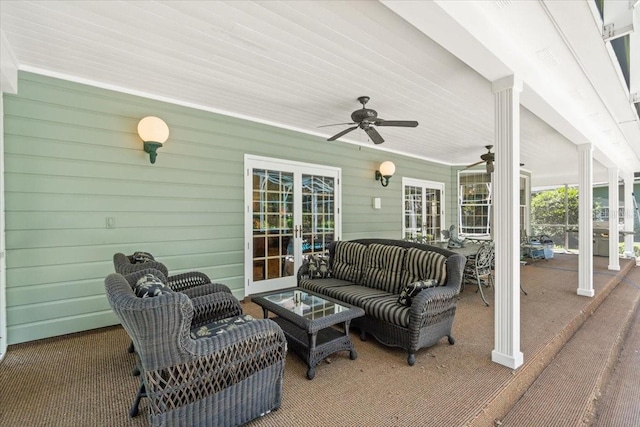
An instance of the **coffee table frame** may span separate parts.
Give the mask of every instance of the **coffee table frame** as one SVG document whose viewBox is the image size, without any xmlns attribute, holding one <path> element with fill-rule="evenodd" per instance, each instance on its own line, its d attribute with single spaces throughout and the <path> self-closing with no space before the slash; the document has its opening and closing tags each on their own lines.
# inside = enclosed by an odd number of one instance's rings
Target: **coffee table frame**
<svg viewBox="0 0 640 427">
<path fill-rule="evenodd" d="M 351 360 L 357 359 L 357 354 L 349 335 L 349 327 L 351 319 L 365 315 L 363 310 L 345 303 L 310 291 L 297 288 L 288 288 L 256 295 L 251 298 L 253 302 L 262 307 L 264 317 L 267 318 L 270 311 L 278 317 L 272 318 L 282 329 L 292 350 L 305 361 L 308 367 L 307 376 L 309 380 L 314 379 L 316 366 L 327 357 L 339 351 L 349 351 Z M 297 290 L 347 308 L 347 310 L 316 319 L 308 319 L 265 298 L 269 296 Z M 343 324 L 343 332 L 332 326 Z"/>
</svg>

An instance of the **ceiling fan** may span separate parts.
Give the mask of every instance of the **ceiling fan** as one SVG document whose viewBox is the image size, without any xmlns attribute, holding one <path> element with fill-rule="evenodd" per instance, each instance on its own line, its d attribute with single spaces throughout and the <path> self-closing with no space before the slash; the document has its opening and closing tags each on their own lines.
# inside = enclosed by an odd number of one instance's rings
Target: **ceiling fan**
<svg viewBox="0 0 640 427">
<path fill-rule="evenodd" d="M 320 126 L 321 127 L 341 125 L 354 125 L 327 139 L 327 141 L 333 141 L 358 128 L 363 129 L 375 144 L 380 144 L 385 141 L 374 127 L 375 126 L 417 127 L 418 121 L 408 121 L 386 120 L 378 117 L 377 111 L 365 107 L 370 98 L 367 96 L 362 96 L 357 99 L 362 105 L 361 109 L 354 111 L 351 115 L 352 122 Z"/>
<path fill-rule="evenodd" d="M 493 173 L 494 169 L 494 158 L 495 160 L 494 154 L 491 150 L 493 146 L 492 145 L 488 145 L 484 147 L 488 150 L 488 152 L 480 156 L 482 160 L 467 166 L 462 170 L 466 170 L 482 163 L 486 163 L 486 170 L 488 174 Z"/>
<path fill-rule="evenodd" d="M 489 175 L 494 172 L 494 167 L 495 153 L 491 152 L 493 145 L 488 145 L 484 147 L 487 149 L 487 153 L 480 156 L 482 160 L 467 166 L 461 170 L 466 170 L 482 163 L 486 163 L 486 171 Z M 520 163 L 521 168 L 525 163 Z"/>
</svg>

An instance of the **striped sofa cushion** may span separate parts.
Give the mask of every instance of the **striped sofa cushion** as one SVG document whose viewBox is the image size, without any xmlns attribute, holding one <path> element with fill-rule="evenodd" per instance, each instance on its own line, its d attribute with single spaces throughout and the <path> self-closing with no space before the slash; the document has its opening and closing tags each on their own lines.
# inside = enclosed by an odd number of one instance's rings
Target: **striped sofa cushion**
<svg viewBox="0 0 640 427">
<path fill-rule="evenodd" d="M 433 251 L 427 251 L 415 248 L 408 248 L 405 258 L 404 270 L 402 280 L 403 285 L 423 280 L 432 279 L 436 281 L 441 285 L 446 284 L 446 256 Z"/>
<path fill-rule="evenodd" d="M 367 246 L 359 243 L 346 241 L 341 241 L 336 243 L 334 258 L 332 262 L 332 270 L 334 278 L 345 280 L 355 283 L 360 283 L 363 276 L 363 270 L 366 264 L 368 253 Z"/>
<path fill-rule="evenodd" d="M 367 286 L 361 285 L 349 285 L 345 286 L 326 288 L 322 291 L 324 295 L 355 306 L 362 307 L 364 302 L 370 299 L 388 295 L 387 292 L 377 289 L 373 289 Z"/>
<path fill-rule="evenodd" d="M 410 307 L 405 306 L 397 303 L 397 295 L 389 295 L 368 299 L 363 301 L 361 306 L 364 310 L 366 315 L 379 319 L 392 324 L 407 328 L 409 326 L 410 318 Z"/>
<path fill-rule="evenodd" d="M 398 246 L 379 244 L 371 244 L 369 247 L 369 255 L 367 264 L 364 273 L 363 283 L 372 288 L 382 290 L 394 294 L 399 294 L 402 284 L 402 274 L 406 249 L 402 247 Z"/>
<path fill-rule="evenodd" d="M 327 290 L 330 288 L 335 288 L 347 286 L 352 284 L 351 282 L 333 278 L 321 278 L 319 279 L 304 279 L 300 280 L 298 286 L 303 289 L 325 295 L 331 295 Z"/>
</svg>

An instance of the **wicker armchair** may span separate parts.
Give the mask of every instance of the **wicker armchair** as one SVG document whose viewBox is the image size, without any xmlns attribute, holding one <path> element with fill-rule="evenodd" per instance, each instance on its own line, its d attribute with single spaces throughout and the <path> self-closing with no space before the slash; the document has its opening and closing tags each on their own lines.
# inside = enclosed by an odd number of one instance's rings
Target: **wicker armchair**
<svg viewBox="0 0 640 427">
<path fill-rule="evenodd" d="M 210 288 L 214 285 L 209 283 L 191 289 L 191 294 L 190 299 L 192 303 L 194 312 L 191 324 L 192 328 L 201 326 L 211 322 L 236 316 L 242 315 L 243 311 L 239 301 L 231 294 L 224 292 L 215 292 Z M 167 283 L 165 276 L 159 270 L 153 269 L 145 269 L 123 276 L 133 290 L 139 279 L 148 274 L 150 274 L 156 277 L 165 284 Z M 129 412 L 130 417 L 136 417 L 138 413 L 138 408 L 141 398 L 146 397 L 146 391 L 143 381 L 141 384 Z M 141 365 L 139 359 L 134 371 L 134 375 L 139 375 L 141 370 Z M 135 349 L 133 339 L 129 351 L 134 353 Z"/>
<path fill-rule="evenodd" d="M 196 425 L 201 426 L 230 426 L 241 425 L 281 406 L 286 342 L 283 332 L 275 322 L 267 319 L 246 319 L 247 315 L 229 318 L 243 320 L 242 325 L 233 325 L 221 333 L 194 339 L 194 303 L 185 294 L 178 292 L 167 292 L 151 298 L 137 298 L 127 279 L 115 272 L 105 278 L 105 288 L 109 303 L 135 344 L 141 365 L 141 376 L 149 403 L 149 421 L 152 426 Z"/>
<path fill-rule="evenodd" d="M 162 263 L 158 261 L 150 254 L 145 253 L 150 259 L 144 262 L 136 263 L 134 258 L 136 253 L 128 256 L 121 253 L 114 254 L 113 261 L 116 272 L 125 275 L 144 269 L 153 268 L 162 272 L 167 279 L 167 285 L 173 290 L 179 292 L 183 292 L 192 297 L 191 289 L 204 284 L 211 284 L 211 281 L 207 275 L 203 273 L 194 271 L 174 275 L 170 275 L 166 266 Z M 208 288 L 220 292 L 225 292 L 232 293 L 226 285 L 218 283 L 214 283 Z"/>
</svg>

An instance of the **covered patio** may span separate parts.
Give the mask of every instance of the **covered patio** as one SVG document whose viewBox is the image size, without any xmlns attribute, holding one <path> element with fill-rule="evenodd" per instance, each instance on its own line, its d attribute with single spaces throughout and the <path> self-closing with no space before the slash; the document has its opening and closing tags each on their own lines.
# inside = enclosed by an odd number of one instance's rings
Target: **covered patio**
<svg viewBox="0 0 640 427">
<path fill-rule="evenodd" d="M 339 426 L 404 425 L 455 426 L 461 425 L 490 426 L 504 417 L 585 322 L 615 292 L 621 294 L 614 311 L 627 319 L 624 323 L 615 318 L 602 347 L 609 358 L 594 354 L 584 355 L 592 360 L 581 376 L 572 377 L 570 385 L 576 394 L 593 392 L 594 384 L 604 380 L 617 341 L 640 298 L 640 270 L 633 259 L 621 259 L 621 271 L 608 271 L 608 258 L 593 257 L 595 297 L 587 298 L 576 294 L 578 278 L 578 257 L 570 254 L 556 254 L 554 258 L 520 267 L 521 282 L 528 295 L 521 295 L 521 344 L 525 363 L 516 371 L 491 362 L 490 353 L 493 345 L 494 291 L 489 288 L 486 293 L 491 306 L 487 308 L 473 287 L 468 287 L 461 293 L 454 325 L 455 346 L 449 346 L 444 338 L 438 345 L 419 351 L 415 367 L 407 366 L 404 350 L 385 347 L 373 340 L 360 341 L 355 330 L 353 337 L 359 357 L 353 362 L 346 353 L 333 355 L 329 363 L 320 364 L 312 382 L 306 379 L 306 366 L 294 353 L 288 354 L 286 363 L 283 404 L 279 410 L 251 423 L 255 426 L 335 425 Z M 130 420 L 126 414 L 138 384 L 131 372 L 135 357 L 125 351 L 130 341 L 120 325 L 75 334 L 13 345 L 0 367 L 0 381 L 3 385 L 3 410 L 0 414 L 0 425 L 38 425 L 43 419 L 52 420 L 50 425 L 98 425 L 129 426 L 146 425 L 146 404 L 143 399 L 140 416 Z M 567 396 L 550 395 L 548 399 L 538 399 L 550 415 L 562 414 L 563 423 L 582 419 L 585 405 L 578 405 Z M 246 299 L 243 305 L 246 312 L 256 317 L 262 317 L 260 308 Z M 524 414 L 525 419 L 535 419 L 539 414 Z M 558 382 L 566 382 L 567 378 L 558 375 Z"/>
</svg>

